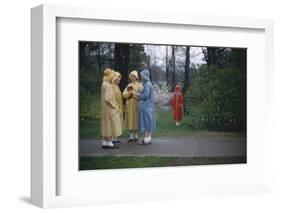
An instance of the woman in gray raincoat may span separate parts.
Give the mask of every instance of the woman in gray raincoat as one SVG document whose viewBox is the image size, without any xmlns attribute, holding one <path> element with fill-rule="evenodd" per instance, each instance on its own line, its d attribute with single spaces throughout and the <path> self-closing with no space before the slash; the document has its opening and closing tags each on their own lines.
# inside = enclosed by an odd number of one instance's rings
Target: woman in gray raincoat
<svg viewBox="0 0 281 213">
<path fill-rule="evenodd" d="M 136 93 L 137 98 L 138 96 L 139 104 L 139 119 L 138 123 L 139 125 L 139 129 L 143 134 L 144 132 L 144 140 L 139 144 L 150 144 L 151 142 L 151 136 L 152 132 L 156 130 L 156 122 L 155 105 L 154 100 L 153 89 L 152 84 L 150 80 L 150 73 L 148 70 L 144 70 L 140 73 L 144 86 L 143 84 L 143 89 L 140 93 Z"/>
</svg>

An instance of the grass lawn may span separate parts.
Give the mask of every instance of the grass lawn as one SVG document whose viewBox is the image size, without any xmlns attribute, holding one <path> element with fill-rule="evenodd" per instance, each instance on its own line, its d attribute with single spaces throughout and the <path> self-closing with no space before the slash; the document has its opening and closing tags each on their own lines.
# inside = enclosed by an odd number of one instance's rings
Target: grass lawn
<svg viewBox="0 0 281 213">
<path fill-rule="evenodd" d="M 196 121 L 200 117 L 198 113 L 194 111 L 190 114 L 184 116 L 181 126 L 177 127 L 174 122 L 172 118 L 172 114 L 171 110 L 167 111 L 157 111 L 157 129 L 152 136 L 157 137 L 175 137 L 196 136 L 200 137 L 204 136 L 209 137 L 217 137 L 221 135 L 225 136 L 229 135 L 233 136 L 237 135 L 241 135 L 241 133 L 237 134 L 235 133 L 217 132 L 205 130 L 200 127 L 196 126 Z M 90 94 L 85 98 L 80 100 L 80 118 L 82 118 L 80 121 L 80 139 L 94 139 L 101 138 L 100 129 L 100 105 L 101 107 L 100 98 L 100 94 Z M 123 137 L 128 137 L 129 134 L 127 130 L 123 130 Z"/>
<path fill-rule="evenodd" d="M 157 113 L 157 129 L 153 135 L 155 137 L 179 137 L 188 136 L 203 137 L 201 136 L 210 137 L 215 137 L 224 136 L 231 135 L 229 136 L 241 135 L 241 134 L 221 132 L 216 132 L 193 128 L 193 119 L 195 118 L 188 115 L 184 117 L 181 126 L 176 126 L 172 118 L 172 111 L 162 111 Z M 95 118 L 97 119 L 80 121 L 80 139 L 93 139 L 101 137 L 100 132 L 100 118 Z M 127 130 L 124 130 L 123 137 L 127 137 L 129 133 Z"/>
<path fill-rule="evenodd" d="M 200 165 L 224 164 L 241 163 L 246 163 L 246 156 L 238 156 L 216 157 L 169 157 L 147 156 L 98 156 L 94 157 L 92 156 L 88 157 L 84 156 L 85 157 L 80 157 L 80 170 L 108 169 L 127 168 L 136 168 L 153 167 L 176 166 Z"/>
</svg>

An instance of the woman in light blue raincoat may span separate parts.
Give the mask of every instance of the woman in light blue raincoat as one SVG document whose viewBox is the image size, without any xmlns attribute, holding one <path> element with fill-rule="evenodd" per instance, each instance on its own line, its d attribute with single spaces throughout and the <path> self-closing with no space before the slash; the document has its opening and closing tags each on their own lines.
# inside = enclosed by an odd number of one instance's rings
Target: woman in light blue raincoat
<svg viewBox="0 0 281 213">
<path fill-rule="evenodd" d="M 155 105 L 154 100 L 153 89 L 152 84 L 150 80 L 150 73 L 148 70 L 144 70 L 140 73 L 143 83 L 144 83 L 143 88 L 143 89 L 140 93 L 136 93 L 137 98 L 138 96 L 139 102 L 139 119 L 138 119 L 139 129 L 143 134 L 144 132 L 144 140 L 139 144 L 150 144 L 151 142 L 151 136 L 152 132 L 156 130 L 156 122 Z"/>
</svg>

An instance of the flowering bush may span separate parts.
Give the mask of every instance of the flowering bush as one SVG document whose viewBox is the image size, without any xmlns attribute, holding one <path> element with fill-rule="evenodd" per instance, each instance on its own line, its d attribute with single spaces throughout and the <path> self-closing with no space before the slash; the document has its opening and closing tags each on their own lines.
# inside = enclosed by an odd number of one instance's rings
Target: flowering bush
<svg viewBox="0 0 281 213">
<path fill-rule="evenodd" d="M 165 81 L 160 81 L 154 84 L 153 83 L 153 88 L 155 103 L 157 111 L 158 110 L 168 110 L 172 107 L 170 105 L 172 94 L 170 91 L 170 88 Z"/>
</svg>

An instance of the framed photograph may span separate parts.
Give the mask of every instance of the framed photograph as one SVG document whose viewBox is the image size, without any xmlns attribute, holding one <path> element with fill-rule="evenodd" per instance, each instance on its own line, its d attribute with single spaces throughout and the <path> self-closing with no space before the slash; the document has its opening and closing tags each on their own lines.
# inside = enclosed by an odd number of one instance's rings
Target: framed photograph
<svg viewBox="0 0 281 213">
<path fill-rule="evenodd" d="M 270 192 L 271 168 L 269 164 L 270 130 L 273 117 L 271 111 L 273 103 L 271 94 L 273 73 L 273 22 L 269 19 L 209 16 L 140 11 L 127 11 L 108 9 L 106 14 L 99 8 L 42 5 L 31 9 L 32 73 L 32 126 L 31 199 L 33 204 L 42 207 L 73 206 L 106 203 L 135 202 L 153 200 L 179 199 L 202 196 L 217 196 L 251 194 Z"/>
<path fill-rule="evenodd" d="M 193 46 L 173 45 L 79 41 L 79 169 L 83 170 L 175 166 L 239 163 L 246 163 L 246 112 L 247 48 Z M 116 71 L 112 67 L 121 71 Z"/>
</svg>

